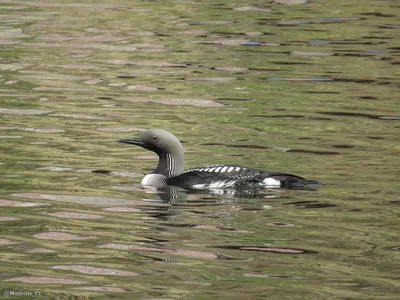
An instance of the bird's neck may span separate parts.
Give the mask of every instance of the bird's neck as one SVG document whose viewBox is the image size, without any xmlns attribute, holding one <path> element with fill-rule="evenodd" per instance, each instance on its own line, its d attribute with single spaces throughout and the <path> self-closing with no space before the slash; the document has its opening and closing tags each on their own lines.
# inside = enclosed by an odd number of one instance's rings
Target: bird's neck
<svg viewBox="0 0 400 300">
<path fill-rule="evenodd" d="M 164 153 L 158 154 L 159 158 L 159 162 L 157 167 L 153 172 L 153 174 L 159 174 L 163 175 L 168 178 L 170 178 L 182 174 L 184 170 L 184 157 L 183 152 L 181 153 L 177 153 L 176 155 L 172 155 L 168 153 Z"/>
</svg>

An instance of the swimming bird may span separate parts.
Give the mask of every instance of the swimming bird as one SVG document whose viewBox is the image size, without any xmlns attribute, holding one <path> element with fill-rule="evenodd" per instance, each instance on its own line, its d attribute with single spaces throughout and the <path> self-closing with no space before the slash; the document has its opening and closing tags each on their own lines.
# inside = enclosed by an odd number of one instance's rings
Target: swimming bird
<svg viewBox="0 0 400 300">
<path fill-rule="evenodd" d="M 299 176 L 285 173 L 273 172 L 268 172 L 252 168 L 235 165 L 212 165 L 198 168 L 184 169 L 184 149 L 178 138 L 168 131 L 160 129 L 150 129 L 142 133 L 139 137 L 118 139 L 117 141 L 123 143 L 136 145 L 144 148 L 156 153 L 159 158 L 158 166 L 152 173 L 145 175 L 141 183 L 143 186 L 154 186 L 158 187 L 167 186 L 178 186 L 190 190 L 229 189 L 272 188 L 301 189 L 314 189 L 320 185 L 319 181 L 309 180 Z"/>
</svg>

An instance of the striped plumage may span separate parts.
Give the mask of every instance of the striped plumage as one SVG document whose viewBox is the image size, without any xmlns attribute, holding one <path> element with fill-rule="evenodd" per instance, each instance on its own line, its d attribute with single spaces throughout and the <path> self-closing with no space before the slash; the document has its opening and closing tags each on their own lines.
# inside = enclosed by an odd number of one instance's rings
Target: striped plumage
<svg viewBox="0 0 400 300">
<path fill-rule="evenodd" d="M 215 165 L 184 170 L 184 153 L 182 144 L 174 135 L 167 131 L 159 129 L 152 129 L 142 133 L 139 137 L 128 139 L 118 139 L 119 142 L 137 145 L 152 151 L 156 153 L 159 157 L 159 162 L 157 167 L 152 173 L 145 176 L 141 183 L 142 185 L 153 186 L 178 186 L 187 189 L 198 189 L 202 190 L 213 189 L 224 189 L 229 188 L 238 189 L 261 188 L 283 188 L 294 189 L 315 188 L 320 184 L 316 181 L 312 180 L 307 180 L 299 176 L 284 173 L 266 172 L 261 170 L 233 165 Z"/>
</svg>

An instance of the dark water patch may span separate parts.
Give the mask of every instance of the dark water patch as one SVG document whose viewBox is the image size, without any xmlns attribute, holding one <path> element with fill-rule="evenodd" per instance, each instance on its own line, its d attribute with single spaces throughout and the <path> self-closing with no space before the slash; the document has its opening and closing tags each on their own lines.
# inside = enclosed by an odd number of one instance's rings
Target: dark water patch
<svg viewBox="0 0 400 300">
<path fill-rule="evenodd" d="M 361 38 L 366 39 L 370 39 L 385 40 L 390 40 L 394 39 L 393 37 L 375 36 L 364 36 Z"/>
<path fill-rule="evenodd" d="M 378 12 L 369 12 L 365 13 L 360 13 L 360 15 L 371 16 L 381 17 L 385 17 L 389 18 L 396 17 L 396 15 L 390 14 L 386 14 Z"/>
<path fill-rule="evenodd" d="M 54 266 L 52 267 L 53 269 L 73 271 L 85 274 L 96 275 L 103 275 L 122 276 L 137 276 L 141 274 L 135 272 L 123 270 L 104 268 L 93 267 L 85 265 L 60 265 L 58 266 Z"/>
<path fill-rule="evenodd" d="M 307 209 L 322 208 L 336 207 L 337 206 L 336 204 L 328 203 L 321 203 L 317 201 L 299 201 L 295 202 L 283 203 L 286 205 L 294 206 L 295 207 Z"/>
<path fill-rule="evenodd" d="M 273 222 L 271 223 L 267 223 L 268 226 L 272 226 L 285 227 L 301 227 L 294 224 L 290 223 L 277 222 Z"/>
<path fill-rule="evenodd" d="M 354 148 L 356 147 L 352 145 L 342 144 L 338 144 L 336 145 L 332 145 L 330 146 L 334 148 L 345 149 Z"/>
<path fill-rule="evenodd" d="M 230 37 L 235 36 L 242 36 L 246 35 L 242 32 L 229 32 L 214 30 L 207 33 L 207 37 L 211 35 L 226 36 Z"/>
<path fill-rule="evenodd" d="M 343 211 L 355 212 L 359 212 L 364 211 L 362 209 L 358 208 L 354 208 L 350 209 L 344 209 Z"/>
<path fill-rule="evenodd" d="M 318 112 L 318 113 L 335 116 L 342 116 L 359 117 L 363 117 L 372 119 L 376 119 L 378 117 L 375 115 L 362 113 L 344 112 L 323 112 L 322 111 Z"/>
<path fill-rule="evenodd" d="M 239 144 L 227 144 L 224 146 L 232 148 L 247 149 L 272 149 L 271 147 L 259 145 Z"/>
<path fill-rule="evenodd" d="M 334 39 L 330 40 L 322 40 L 305 42 L 312 45 L 346 45 L 373 45 L 386 44 L 386 42 L 381 41 L 383 42 L 376 41 L 372 42 L 364 42 L 357 39 L 358 40 L 352 39 Z M 336 49 L 335 55 L 340 55 L 340 52 L 354 52 L 358 54 L 359 50 L 354 50 L 348 49 L 344 50 L 340 49 Z M 291 41 L 294 43 L 305 43 L 302 41 Z"/>
<path fill-rule="evenodd" d="M 254 115 L 249 115 L 249 117 L 253 117 L 270 118 L 280 118 L 291 119 L 306 118 L 305 116 L 301 115 L 262 115 L 256 114 Z"/>
<path fill-rule="evenodd" d="M 287 279 L 303 279 L 304 277 L 292 275 L 287 275 L 269 274 L 244 274 L 245 277 L 260 278 L 266 278 L 271 279 L 269 278 Z"/>
<path fill-rule="evenodd" d="M 123 79 L 134 79 L 138 77 L 136 76 L 126 75 L 122 75 L 120 76 L 116 76 L 116 78 Z"/>
<path fill-rule="evenodd" d="M 199 225 L 197 224 L 181 223 L 169 223 L 164 225 L 166 225 L 166 227 L 183 228 L 193 228 Z M 205 212 L 201 212 L 199 213 L 205 214 Z"/>
<path fill-rule="evenodd" d="M 369 100 L 378 100 L 379 98 L 371 96 L 360 96 L 356 98 L 362 99 Z"/>
<path fill-rule="evenodd" d="M 337 155 L 341 154 L 340 152 L 328 151 L 311 150 L 301 149 L 289 149 L 284 152 L 301 153 L 307 153 L 319 155 Z"/>
<path fill-rule="evenodd" d="M 249 232 L 245 230 L 240 230 L 236 228 L 232 227 L 219 226 L 211 225 L 198 225 L 194 226 L 195 229 L 208 230 L 226 231 L 233 232 Z"/>
<path fill-rule="evenodd" d="M 358 57 L 363 58 L 372 57 L 373 55 L 374 54 L 370 54 L 363 52 L 365 53 L 337 53 L 337 56 L 346 57 Z M 338 81 L 342 80 L 344 82 L 352 82 L 353 79 L 338 78 Z M 384 58 L 380 58 L 383 60 L 384 60 Z M 374 81 L 371 82 L 375 82 L 375 79 Z M 363 80 L 361 79 L 360 79 L 361 81 Z M 357 80 L 359 79 L 354 79 Z M 346 81 L 349 80 L 351 81 Z M 364 82 L 359 82 L 362 83 Z M 365 82 L 368 83 L 370 82 Z M 357 83 L 359 83 L 358 81 Z"/>
<path fill-rule="evenodd" d="M 314 63 L 300 62 L 291 62 L 285 61 L 287 62 L 281 61 L 275 61 L 270 63 L 273 63 L 271 64 L 284 65 L 311 65 Z M 263 69 L 263 71 L 278 71 L 275 69 Z M 259 70 L 255 68 L 250 68 L 250 70 L 257 70 L 255 71 Z M 284 70 L 279 70 L 282 71 Z"/>
<path fill-rule="evenodd" d="M 96 237 L 92 236 L 86 236 L 78 235 L 62 232 L 45 232 L 41 233 L 35 234 L 33 236 L 39 239 L 51 240 L 62 241 L 73 241 L 82 240 L 93 239 Z"/>
<path fill-rule="evenodd" d="M 57 285 L 71 284 L 75 285 L 76 284 L 87 284 L 87 282 L 82 280 L 71 279 L 67 278 L 53 277 L 33 276 L 29 276 L 27 277 L 16 277 L 3 280 L 6 281 L 15 281 L 24 283 L 45 284 L 59 284 Z"/>
<path fill-rule="evenodd" d="M 400 118 L 399 116 L 381 116 L 373 114 L 364 113 L 348 112 L 339 112 L 335 111 L 331 112 L 324 112 L 320 111 L 317 113 L 335 116 L 354 117 L 359 117 L 371 119 L 391 120 L 399 120 Z"/>
<path fill-rule="evenodd" d="M 388 24 L 380 24 L 382 25 L 377 25 L 378 28 L 389 29 L 395 29 L 400 28 L 400 25 Z"/>
<path fill-rule="evenodd" d="M 266 79 L 270 81 L 306 81 L 323 82 L 327 82 L 332 81 L 335 79 L 329 78 L 318 77 L 312 78 L 293 78 L 275 77 L 270 77 Z"/>
<path fill-rule="evenodd" d="M 259 252 L 264 252 L 280 254 L 318 254 L 319 252 L 314 251 L 310 250 L 295 248 L 274 247 L 258 246 L 237 246 L 231 245 L 229 246 L 211 246 L 214 248 L 226 249 L 235 250 L 254 251 Z"/>
<path fill-rule="evenodd" d="M 107 170 L 92 170 L 91 172 L 96 174 L 109 175 L 111 174 L 111 171 Z"/>
<path fill-rule="evenodd" d="M 389 203 L 397 205 L 400 205 L 400 201 L 393 201 L 389 202 Z"/>
<path fill-rule="evenodd" d="M 320 22 L 318 21 L 325 23 L 336 23 L 341 22 L 354 21 L 365 20 L 365 18 L 357 17 L 326 17 L 322 18 L 312 18 L 309 20 Z"/>
<path fill-rule="evenodd" d="M 292 119 L 303 119 L 301 118 L 312 120 L 332 120 L 332 118 L 318 117 L 307 116 L 299 115 L 289 115 L 291 114 L 283 115 L 267 115 L 255 114 L 253 115 L 249 115 L 249 117 L 254 117 L 269 118 L 273 118 Z"/>
<path fill-rule="evenodd" d="M 214 142 L 209 142 L 211 143 L 202 143 L 199 145 L 204 146 L 226 146 L 226 144 Z"/>
<path fill-rule="evenodd" d="M 229 82 L 234 80 L 238 80 L 238 78 L 236 77 L 200 77 L 196 78 L 185 78 L 186 81 L 202 81 L 219 82 Z"/>
<path fill-rule="evenodd" d="M 373 136 L 366 136 L 366 138 L 376 140 L 381 140 L 385 139 L 385 137 Z"/>
</svg>

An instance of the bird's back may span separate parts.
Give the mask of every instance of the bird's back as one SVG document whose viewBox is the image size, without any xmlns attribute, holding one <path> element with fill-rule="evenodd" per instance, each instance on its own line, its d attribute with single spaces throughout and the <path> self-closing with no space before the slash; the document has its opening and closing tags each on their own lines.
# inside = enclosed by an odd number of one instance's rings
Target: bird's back
<svg viewBox="0 0 400 300">
<path fill-rule="evenodd" d="M 295 175 L 283 173 L 271 173 L 252 168 L 242 167 L 235 165 L 215 165 L 205 167 L 188 169 L 178 176 L 167 179 L 167 185 L 178 186 L 188 189 L 200 189 L 233 188 L 237 189 L 260 188 L 284 188 L 293 189 L 304 188 L 319 183 L 315 181 L 310 181 Z"/>
</svg>

